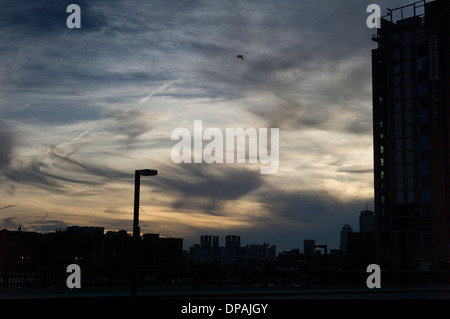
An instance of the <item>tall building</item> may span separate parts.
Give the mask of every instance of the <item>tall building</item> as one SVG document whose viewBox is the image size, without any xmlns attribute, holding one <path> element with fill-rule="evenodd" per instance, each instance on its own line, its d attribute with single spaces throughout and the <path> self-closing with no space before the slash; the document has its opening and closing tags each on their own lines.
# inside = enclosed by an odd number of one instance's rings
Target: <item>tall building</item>
<svg viewBox="0 0 450 319">
<path fill-rule="evenodd" d="M 247 262 L 247 247 L 240 247 L 240 236 L 232 235 L 227 235 L 225 247 L 219 247 L 219 237 L 217 236 L 205 235 L 200 238 L 201 242 L 200 245 L 197 244 L 189 248 L 190 260 L 193 265 L 198 265 L 218 267 L 229 268 L 241 268 L 245 266 Z"/>
<path fill-rule="evenodd" d="M 205 236 L 201 236 L 201 247 L 219 247 L 219 238 L 218 236 L 204 235 Z"/>
<path fill-rule="evenodd" d="M 267 243 L 263 243 L 262 245 L 258 244 L 253 244 L 247 245 L 247 260 L 249 264 L 255 264 L 268 261 L 275 261 L 276 257 L 276 246 L 274 245 L 271 246 Z"/>
<path fill-rule="evenodd" d="M 450 62 L 450 2 L 445 0 L 437 0 L 432 2 L 419 1 L 407 6 L 388 10 L 388 15 L 381 19 L 381 26 L 372 38 L 379 46 L 372 51 L 374 163 L 376 250 L 377 261 L 382 268 L 398 271 L 406 266 L 409 270 L 448 269 L 450 258 L 450 158 L 449 150 L 450 132 L 450 121 L 448 105 L 450 89 Z"/>
<path fill-rule="evenodd" d="M 340 250 L 343 251 L 347 251 L 348 234 L 351 233 L 353 233 L 353 231 L 350 225 L 346 224 L 345 224 L 341 230 L 340 237 Z"/>
<path fill-rule="evenodd" d="M 227 235 L 226 238 L 226 246 L 224 247 L 231 248 L 239 248 L 240 246 L 240 236 L 232 235 Z"/>
<path fill-rule="evenodd" d="M 313 239 L 304 239 L 303 243 L 304 249 L 303 253 L 306 255 L 314 255 L 315 247 L 315 240 Z"/>
<path fill-rule="evenodd" d="M 374 232 L 375 230 L 375 220 L 374 211 L 365 210 L 360 212 L 359 221 L 359 232 L 366 233 Z"/>
</svg>

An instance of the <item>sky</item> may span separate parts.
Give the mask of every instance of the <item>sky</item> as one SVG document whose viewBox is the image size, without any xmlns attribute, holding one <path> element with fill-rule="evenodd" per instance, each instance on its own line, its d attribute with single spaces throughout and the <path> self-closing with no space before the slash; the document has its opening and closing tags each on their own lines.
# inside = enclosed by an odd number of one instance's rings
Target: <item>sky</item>
<svg viewBox="0 0 450 319">
<path fill-rule="evenodd" d="M 359 211 L 373 208 L 373 172 L 371 52 L 377 45 L 370 39 L 375 30 L 366 26 L 367 6 L 372 3 L 380 4 L 382 13 L 413 1 L 335 0 L 166 0 L 162 1 L 128 0 L 95 1 L 67 0 L 1 1 L 0 20 L 0 229 L 47 232 L 74 225 L 104 227 L 105 231 L 132 230 L 135 169 L 158 169 L 158 176 L 141 177 L 140 224 L 142 233 L 157 233 L 161 236 L 183 238 L 185 248 L 200 242 L 200 235 L 218 235 L 223 246 L 225 234 L 241 235 L 241 245 L 267 243 L 277 245 L 277 251 L 303 248 L 303 239 L 313 239 L 332 248 L 339 248 L 340 230 L 347 223 L 357 232 Z M 226 128 L 279 128 L 279 168 L 277 174 L 260 174 L 260 163 L 174 163 L 170 153 L 177 142 L 170 137 L 176 128 L 185 128 L 194 133 L 194 120 L 202 120 L 203 129 L 216 128 L 225 133 Z M 66 8 L 73 2 L 81 8 L 81 28 L 68 29 Z"/>
</svg>

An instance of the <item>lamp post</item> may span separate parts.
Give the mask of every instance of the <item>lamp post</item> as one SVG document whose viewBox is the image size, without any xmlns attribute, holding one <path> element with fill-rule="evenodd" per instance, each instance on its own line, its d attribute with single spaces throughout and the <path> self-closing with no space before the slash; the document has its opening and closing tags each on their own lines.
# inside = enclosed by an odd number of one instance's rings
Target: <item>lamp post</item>
<svg viewBox="0 0 450 319">
<path fill-rule="evenodd" d="M 134 203 L 133 230 L 133 262 L 132 267 L 131 290 L 131 294 L 136 296 L 137 276 L 137 263 L 138 255 L 137 250 L 140 236 L 139 217 L 139 210 L 140 188 L 140 176 L 157 176 L 157 170 L 143 169 L 141 170 L 135 170 L 135 180 Z"/>
</svg>

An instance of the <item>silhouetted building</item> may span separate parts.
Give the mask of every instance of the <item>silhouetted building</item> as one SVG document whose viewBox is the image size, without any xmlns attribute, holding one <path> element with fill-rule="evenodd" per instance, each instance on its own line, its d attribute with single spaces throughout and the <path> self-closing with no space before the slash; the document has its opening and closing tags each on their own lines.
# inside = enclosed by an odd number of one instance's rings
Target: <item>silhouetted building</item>
<svg viewBox="0 0 450 319">
<path fill-rule="evenodd" d="M 278 265 L 281 270 L 285 269 L 290 270 L 297 270 L 301 268 L 302 264 L 302 256 L 300 253 L 300 249 L 296 248 L 298 249 L 293 249 L 289 251 L 282 251 L 282 252 L 278 254 Z"/>
<path fill-rule="evenodd" d="M 262 245 L 258 244 L 253 244 L 247 245 L 247 262 L 249 266 L 264 266 L 274 264 L 276 257 L 276 246 L 274 245 L 271 246 L 267 243 L 263 243 Z"/>
<path fill-rule="evenodd" d="M 208 247 L 219 247 L 219 236 L 203 235 L 205 236 L 201 236 L 200 246 L 205 248 Z"/>
<path fill-rule="evenodd" d="M 236 248 L 240 247 L 240 236 L 232 235 L 227 235 L 226 238 L 226 248 Z"/>
<path fill-rule="evenodd" d="M 108 267 L 127 267 L 131 266 L 132 258 L 132 237 L 128 234 L 126 230 L 121 230 L 119 231 L 108 231 L 104 236 L 104 265 Z"/>
<path fill-rule="evenodd" d="M 366 211 L 361 211 L 359 218 L 359 232 L 366 233 L 371 232 L 375 232 L 375 218 L 374 213 L 373 211 L 365 210 Z"/>
<path fill-rule="evenodd" d="M 346 224 L 345 224 L 341 230 L 340 235 L 340 250 L 344 252 L 347 251 L 347 242 L 348 234 L 353 232 L 353 231 L 350 225 Z"/>
<path fill-rule="evenodd" d="M 450 168 L 449 141 L 450 120 L 448 104 L 450 91 L 448 80 L 450 76 L 450 1 L 438 0 L 433 2 L 420 1 L 408 6 L 388 11 L 389 15 L 381 19 L 381 27 L 373 38 L 378 44 L 378 48 L 372 51 L 373 97 L 374 171 L 377 262 L 385 269 L 401 270 L 405 264 L 411 270 L 427 269 L 431 264 L 435 271 L 448 269 L 450 254 Z M 401 19 L 397 20 L 393 17 L 401 15 Z"/>
<path fill-rule="evenodd" d="M 0 231 L 0 268 L 25 268 L 35 266 L 39 264 L 41 258 L 40 253 L 41 249 L 40 242 L 42 234 L 34 232 L 28 232 L 19 230 L 17 231 L 10 231 L 4 229 Z"/>
<path fill-rule="evenodd" d="M 162 238 L 157 234 L 144 234 L 141 241 L 140 252 L 140 259 L 139 266 L 143 268 L 176 268 L 184 266 L 183 251 L 183 240 L 180 238 Z"/>
<path fill-rule="evenodd" d="M 353 270 L 365 271 L 368 265 L 376 263 L 375 252 L 375 232 L 352 232 L 348 233 L 347 242 L 347 255 L 348 267 Z"/>
<path fill-rule="evenodd" d="M 307 255 L 314 255 L 315 247 L 315 240 L 313 239 L 305 239 L 303 242 L 304 250 L 304 254 Z"/>
<path fill-rule="evenodd" d="M 96 267 L 103 266 L 104 250 L 104 227 L 87 227 L 73 226 L 71 227 L 67 227 L 66 232 L 74 234 L 76 236 L 89 238 L 89 244 L 92 246 L 88 247 L 88 246 L 84 247 L 85 252 L 82 254 L 90 260 L 90 265 Z M 90 253 L 89 257 L 86 255 Z"/>
<path fill-rule="evenodd" d="M 205 235 L 200 238 L 201 243 L 193 246 L 189 248 L 190 259 L 190 263 L 195 266 L 201 266 L 225 268 L 244 268 L 247 264 L 247 251 L 246 247 L 240 247 L 240 236 L 230 235 L 226 235 L 226 247 L 219 247 L 219 240 L 218 236 Z M 214 241 L 210 241 L 212 237 Z"/>
<path fill-rule="evenodd" d="M 44 267 L 65 266 L 75 263 L 83 267 L 98 267 L 103 266 L 103 254 L 104 250 L 103 231 L 103 227 L 86 227 L 75 226 L 69 227 L 65 230 L 60 230 L 50 233 L 43 234 L 39 240 L 39 265 Z"/>
</svg>

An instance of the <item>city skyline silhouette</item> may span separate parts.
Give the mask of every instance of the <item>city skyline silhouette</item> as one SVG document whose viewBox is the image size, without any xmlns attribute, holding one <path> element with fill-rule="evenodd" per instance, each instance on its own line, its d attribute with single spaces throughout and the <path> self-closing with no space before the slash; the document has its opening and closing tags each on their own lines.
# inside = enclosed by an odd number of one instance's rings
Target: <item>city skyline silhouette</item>
<svg viewBox="0 0 450 319">
<path fill-rule="evenodd" d="M 4 229 L 45 232 L 74 225 L 102 226 L 107 230 L 132 229 L 134 170 L 144 167 L 158 169 L 158 176 L 141 180 L 140 233 L 157 233 L 164 236 L 184 238 L 187 245 L 194 244 L 202 234 L 240 234 L 248 243 L 275 242 L 281 251 L 300 246 L 303 239 L 311 238 L 339 249 L 339 231 L 346 223 L 357 229 L 359 212 L 368 204 L 373 211 L 373 157 L 371 51 L 375 46 L 370 37 L 374 32 L 365 26 L 367 1 L 328 2 L 324 7 L 311 0 L 299 2 L 285 1 L 259 4 L 212 1 L 199 1 L 194 4 L 152 3 L 138 1 L 132 6 L 122 1 L 94 4 L 81 0 L 81 29 L 67 29 L 67 4 L 54 1 L 26 6 L 11 4 L 0 16 L 6 27 L 0 35 L 1 80 L 0 133 L 0 229 Z M 280 128 L 280 160 L 278 174 L 261 177 L 258 164 L 178 165 L 170 161 L 170 152 L 175 143 L 169 136 L 176 127 L 191 128 L 194 120 L 202 120 L 205 127 Z M 383 10 L 406 4 L 400 1 L 378 1 Z"/>
</svg>

